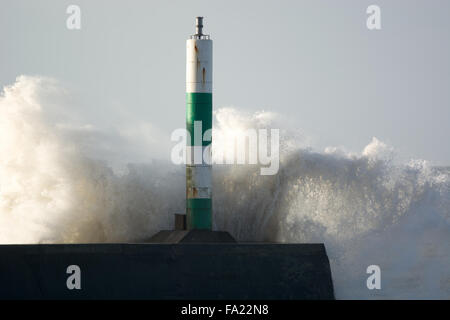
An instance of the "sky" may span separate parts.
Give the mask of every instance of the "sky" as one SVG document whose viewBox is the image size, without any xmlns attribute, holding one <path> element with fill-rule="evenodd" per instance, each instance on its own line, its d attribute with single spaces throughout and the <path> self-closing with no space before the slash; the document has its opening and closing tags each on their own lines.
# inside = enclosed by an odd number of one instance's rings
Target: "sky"
<svg viewBox="0 0 450 320">
<path fill-rule="evenodd" d="M 341 146 L 350 151 L 361 151 L 375 137 L 393 146 L 402 157 L 426 159 L 437 165 L 450 165 L 449 139 L 450 135 L 450 60 L 450 1 L 214 1 L 48 1 L 1 0 L 0 5 L 0 87 L 13 84 L 18 75 L 40 75 L 57 79 L 73 92 L 76 101 L 73 106 L 90 123 L 107 128 L 117 126 L 128 116 L 153 123 L 159 132 L 167 132 L 167 142 L 173 129 L 185 127 L 185 41 L 194 31 L 195 16 L 204 16 L 204 30 L 214 41 L 214 108 L 230 106 L 247 112 L 266 111 L 279 113 L 312 138 L 316 147 Z M 68 30 L 66 7 L 76 3 L 81 9 L 81 30 Z M 381 30 L 367 30 L 367 6 L 375 4 L 381 8 Z"/>
</svg>

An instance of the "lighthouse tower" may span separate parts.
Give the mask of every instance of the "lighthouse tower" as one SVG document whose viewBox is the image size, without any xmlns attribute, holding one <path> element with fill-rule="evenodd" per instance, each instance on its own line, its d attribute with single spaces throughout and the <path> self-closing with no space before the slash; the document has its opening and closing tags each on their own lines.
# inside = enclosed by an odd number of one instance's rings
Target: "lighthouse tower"
<svg viewBox="0 0 450 320">
<path fill-rule="evenodd" d="M 196 33 L 187 40 L 186 47 L 186 128 L 189 135 L 187 141 L 186 186 L 186 201 L 187 229 L 212 229 L 212 168 L 211 164 L 212 128 L 212 41 L 208 35 L 203 34 L 203 17 L 196 17 Z"/>
</svg>

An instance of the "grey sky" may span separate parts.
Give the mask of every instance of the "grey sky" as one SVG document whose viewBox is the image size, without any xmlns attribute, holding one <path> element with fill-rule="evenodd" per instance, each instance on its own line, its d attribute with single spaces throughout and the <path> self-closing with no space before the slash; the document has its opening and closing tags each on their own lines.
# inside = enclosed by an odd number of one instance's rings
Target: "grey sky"
<svg viewBox="0 0 450 320">
<path fill-rule="evenodd" d="M 2 0 L 0 4 L 0 86 L 11 84 L 19 74 L 54 76 L 79 93 L 83 100 L 80 106 L 87 117 L 104 126 L 113 126 L 121 121 L 120 109 L 154 123 L 167 132 L 185 125 L 185 39 L 194 32 L 194 16 L 205 15 L 205 32 L 211 34 L 214 44 L 214 107 L 232 106 L 250 111 L 265 110 L 287 115 L 300 128 L 317 139 L 315 147 L 340 146 L 359 152 L 374 136 L 391 145 L 406 157 L 427 159 L 438 165 L 450 165 L 450 92 L 450 34 L 450 1 L 163 1 L 32 1 Z M 82 30 L 72 32 L 66 28 L 66 9 L 69 4 L 78 4 L 82 11 Z M 369 31 L 366 27 L 366 7 L 374 3 L 381 7 L 382 31 Z"/>
</svg>

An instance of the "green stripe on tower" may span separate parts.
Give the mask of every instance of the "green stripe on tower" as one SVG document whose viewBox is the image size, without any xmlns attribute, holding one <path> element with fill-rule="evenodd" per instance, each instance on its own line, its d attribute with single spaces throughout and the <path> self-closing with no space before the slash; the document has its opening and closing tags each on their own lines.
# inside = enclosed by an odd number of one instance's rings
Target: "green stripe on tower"
<svg viewBox="0 0 450 320">
<path fill-rule="evenodd" d="M 190 135 L 191 140 L 189 145 L 194 146 L 194 121 L 201 121 L 202 125 L 202 137 L 207 130 L 212 128 L 212 93 L 186 93 L 186 128 Z M 203 146 L 208 146 L 211 142 L 209 141 L 204 141 L 201 139 Z"/>
<path fill-rule="evenodd" d="M 212 216 L 211 212 L 212 206 L 212 199 L 187 199 L 187 225 L 188 229 L 212 229 Z"/>
<path fill-rule="evenodd" d="M 205 197 L 205 186 L 209 191 L 211 186 L 210 176 L 198 175 L 192 173 L 195 172 L 203 172 L 203 170 L 207 170 L 204 164 L 202 165 L 187 165 L 186 170 L 186 178 L 187 197 L 186 201 L 187 225 L 188 229 L 206 229 L 210 230 L 212 227 L 212 199 Z M 195 122 L 201 122 L 202 128 L 201 137 L 197 137 L 203 147 L 210 145 L 212 141 L 203 141 L 203 136 L 206 131 L 212 128 L 212 93 L 186 93 L 186 128 L 190 135 L 190 140 L 186 141 L 188 146 L 195 146 L 195 132 L 194 128 Z"/>
</svg>

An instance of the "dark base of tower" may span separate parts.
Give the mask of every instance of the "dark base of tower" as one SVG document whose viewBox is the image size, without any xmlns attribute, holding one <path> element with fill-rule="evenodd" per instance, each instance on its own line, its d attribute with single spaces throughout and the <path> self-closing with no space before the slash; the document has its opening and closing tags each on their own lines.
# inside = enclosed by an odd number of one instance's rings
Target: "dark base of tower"
<svg viewBox="0 0 450 320">
<path fill-rule="evenodd" d="M 72 244 L 50 245 L 0 245 L 0 299 L 181 299 L 334 299 L 334 294 L 329 261 L 323 244 L 292 244 L 236 243 L 229 233 L 197 230 L 189 231 L 161 231 L 150 239 L 151 243 L 127 244 Z M 74 270 L 67 267 L 74 265 L 79 267 L 79 279 L 74 279 Z M 77 281 L 81 289 L 73 288 Z"/>
<path fill-rule="evenodd" d="M 228 232 L 222 231 L 214 231 L 197 229 L 195 230 L 163 230 L 159 232 L 144 242 L 153 243 L 236 243 L 236 241 Z"/>
</svg>

